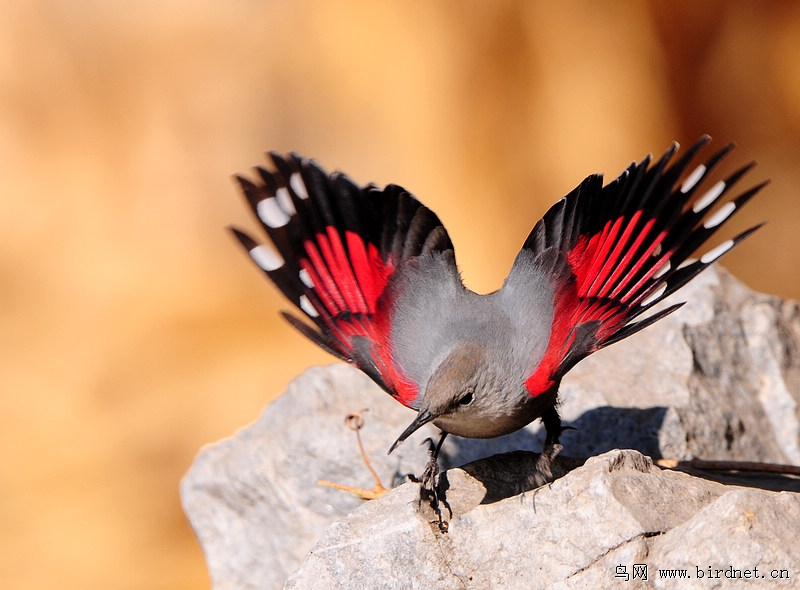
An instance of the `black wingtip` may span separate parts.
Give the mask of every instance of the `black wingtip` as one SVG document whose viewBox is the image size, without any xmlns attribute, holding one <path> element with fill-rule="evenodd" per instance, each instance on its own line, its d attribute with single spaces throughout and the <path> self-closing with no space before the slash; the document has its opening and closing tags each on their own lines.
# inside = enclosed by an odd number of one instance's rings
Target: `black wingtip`
<svg viewBox="0 0 800 590">
<path fill-rule="evenodd" d="M 307 162 L 312 161 L 308 158 L 307 158 L 295 151 L 291 151 L 289 154 L 290 158 L 300 167 L 304 166 Z"/>
<path fill-rule="evenodd" d="M 733 238 L 734 246 L 747 238 L 762 227 L 767 224 L 767 221 L 765 220 L 750 228 L 744 231 Z"/>
<path fill-rule="evenodd" d="M 688 164 L 689 161 L 693 159 L 695 155 L 696 155 L 709 144 L 712 140 L 711 136 L 707 134 L 704 134 L 697 139 L 689 148 L 684 151 L 684 155 L 683 157 L 685 160 L 684 164 Z"/>
<path fill-rule="evenodd" d="M 240 174 L 236 174 L 231 177 L 238 185 L 242 193 L 251 206 L 251 208 L 255 206 L 262 197 L 258 186 L 245 176 Z"/>
<path fill-rule="evenodd" d="M 233 225 L 229 225 L 225 228 L 233 234 L 238 241 L 248 252 L 254 248 L 259 244 L 254 240 L 247 234 Z"/>
<path fill-rule="evenodd" d="M 680 149 L 680 145 L 677 141 L 673 141 L 664 153 L 661 158 L 660 163 L 669 161 Z"/>
<path fill-rule="evenodd" d="M 294 328 L 325 351 L 339 359 L 351 363 L 351 359 L 331 341 L 327 338 L 318 330 L 313 328 L 306 323 L 287 311 L 281 309 L 280 315 Z"/>
<path fill-rule="evenodd" d="M 687 303 L 685 302 L 680 302 L 670 306 L 663 310 L 645 318 L 637 322 L 630 323 L 620 330 L 615 333 L 608 339 L 599 344 L 599 348 L 604 348 L 628 337 L 642 330 L 676 311 Z M 642 310 L 645 311 L 662 300 L 664 295 Z"/>
<path fill-rule="evenodd" d="M 754 190 L 759 191 L 772 183 L 772 179 L 768 178 L 767 178 L 759 184 L 754 187 Z M 754 166 L 757 165 L 757 161 L 754 160 L 753 163 Z"/>
<path fill-rule="evenodd" d="M 279 152 L 274 150 L 270 150 L 264 155 L 269 159 L 277 166 L 279 162 L 281 163 L 285 162 L 283 154 Z"/>
<path fill-rule="evenodd" d="M 283 177 L 284 182 L 288 183 L 293 173 L 300 172 L 307 164 L 307 160 L 295 152 L 291 152 L 284 154 L 279 153 L 275 151 L 270 151 L 267 155 L 271 160 L 275 167 L 279 175 Z"/>
<path fill-rule="evenodd" d="M 256 185 L 250 180 L 242 174 L 239 173 L 231 175 L 231 179 L 244 191 L 256 188 Z"/>
</svg>

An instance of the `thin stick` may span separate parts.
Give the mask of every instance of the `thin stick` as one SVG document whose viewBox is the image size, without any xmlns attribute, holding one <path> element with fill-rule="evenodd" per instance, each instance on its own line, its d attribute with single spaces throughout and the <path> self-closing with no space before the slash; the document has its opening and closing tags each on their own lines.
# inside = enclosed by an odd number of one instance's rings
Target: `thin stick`
<svg viewBox="0 0 800 590">
<path fill-rule="evenodd" d="M 754 462 L 746 461 L 703 460 L 699 459 L 688 460 L 661 459 L 656 461 L 657 465 L 663 468 L 673 469 L 678 468 L 688 468 L 701 469 L 713 471 L 735 471 L 764 472 L 794 475 L 800 476 L 800 466 L 780 464 Z"/>
<path fill-rule="evenodd" d="M 364 424 L 363 413 L 367 411 L 367 409 L 365 409 L 360 412 L 356 412 L 347 416 L 346 419 L 346 424 L 356 433 L 357 441 L 363 460 L 374 479 L 376 483 L 376 489 L 383 490 L 383 494 L 387 491 L 382 485 L 382 483 L 378 475 L 371 465 L 361 440 L 360 431 Z"/>
<path fill-rule="evenodd" d="M 377 484 L 370 490 L 337 483 L 326 480 L 318 480 L 318 484 L 340 490 L 355 494 L 366 500 L 370 500 L 377 499 L 389 491 L 383 485 L 378 475 L 371 465 L 364 448 L 360 435 L 360 430 L 364 424 L 364 419 L 363 414 L 368 410 L 364 409 L 359 412 L 355 412 L 348 415 L 345 419 L 345 423 L 351 430 L 355 431 L 358 445 L 364 462 Z"/>
</svg>

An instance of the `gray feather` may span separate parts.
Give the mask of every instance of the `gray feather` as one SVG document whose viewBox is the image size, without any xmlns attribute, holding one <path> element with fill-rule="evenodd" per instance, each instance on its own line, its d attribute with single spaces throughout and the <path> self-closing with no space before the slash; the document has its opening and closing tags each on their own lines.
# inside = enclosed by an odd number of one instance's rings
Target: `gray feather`
<svg viewBox="0 0 800 590">
<path fill-rule="evenodd" d="M 518 257 L 502 289 L 488 295 L 480 295 L 464 288 L 451 252 L 437 253 L 408 260 L 396 271 L 387 294 L 393 302 L 391 344 L 394 360 L 404 373 L 418 385 L 422 397 L 433 374 L 455 350 L 466 345 L 476 345 L 483 351 L 484 359 L 475 369 L 477 379 L 482 385 L 493 390 L 493 406 L 500 416 L 525 402 L 524 382 L 541 360 L 547 347 L 553 316 L 553 296 L 552 271 L 542 267 L 543 257 L 524 250 Z"/>
</svg>

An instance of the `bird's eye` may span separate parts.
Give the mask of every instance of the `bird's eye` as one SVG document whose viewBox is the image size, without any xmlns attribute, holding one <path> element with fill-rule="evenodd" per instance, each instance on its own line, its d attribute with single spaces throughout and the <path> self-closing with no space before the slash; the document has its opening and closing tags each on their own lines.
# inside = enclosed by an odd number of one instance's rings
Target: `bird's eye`
<svg viewBox="0 0 800 590">
<path fill-rule="evenodd" d="M 468 388 L 465 393 L 458 401 L 459 405 L 465 406 L 470 404 L 473 400 L 473 388 Z"/>
</svg>

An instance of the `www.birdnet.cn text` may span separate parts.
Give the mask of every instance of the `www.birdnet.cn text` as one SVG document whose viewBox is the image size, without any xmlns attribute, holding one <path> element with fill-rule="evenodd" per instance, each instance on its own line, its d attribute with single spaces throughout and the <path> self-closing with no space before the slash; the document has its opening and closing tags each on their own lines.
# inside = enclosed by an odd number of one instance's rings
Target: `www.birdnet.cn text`
<svg viewBox="0 0 800 590">
<path fill-rule="evenodd" d="M 752 566 L 745 568 L 738 568 L 730 565 L 722 567 L 716 566 L 695 566 L 687 568 L 663 568 L 648 564 L 633 564 L 632 566 L 616 565 L 613 576 L 623 581 L 639 580 L 644 581 L 658 579 L 674 579 L 745 580 L 759 581 L 763 580 L 788 581 L 792 578 L 788 569 L 782 568 Z"/>
</svg>

